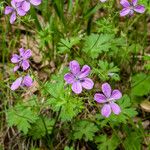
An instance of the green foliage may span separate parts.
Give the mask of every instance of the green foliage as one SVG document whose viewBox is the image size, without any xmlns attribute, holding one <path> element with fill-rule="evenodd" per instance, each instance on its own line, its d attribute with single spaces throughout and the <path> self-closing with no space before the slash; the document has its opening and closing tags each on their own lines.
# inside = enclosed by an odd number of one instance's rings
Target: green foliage
<svg viewBox="0 0 150 150">
<path fill-rule="evenodd" d="M 30 107 L 27 107 L 21 104 L 18 104 L 14 107 L 9 109 L 7 113 L 7 121 L 9 126 L 17 126 L 17 128 L 25 134 L 27 134 L 29 129 L 31 128 L 31 124 L 37 122 L 35 121 L 39 118 L 37 114 L 33 111 L 32 110 Z"/>
<path fill-rule="evenodd" d="M 93 73 L 97 74 L 100 79 L 104 81 L 106 81 L 110 79 L 117 81 L 121 79 L 120 78 L 118 74 L 119 70 L 119 69 L 116 65 L 115 67 L 113 62 L 109 64 L 107 61 L 99 61 L 98 66 L 99 67 L 93 68 Z"/>
<path fill-rule="evenodd" d="M 49 93 L 51 95 L 49 99 L 47 99 L 47 105 L 50 105 L 53 111 L 55 112 L 59 112 L 60 108 L 61 110 L 60 117 L 62 121 L 68 121 L 72 119 L 74 117 L 80 112 L 82 111 L 83 107 L 83 103 L 81 98 L 76 98 L 71 95 L 70 90 L 71 89 L 66 88 L 65 90 L 63 75 L 59 75 L 57 76 L 53 76 L 52 80 L 51 82 L 47 82 L 44 86 L 43 92 Z"/>
<path fill-rule="evenodd" d="M 75 140 L 80 139 L 78 140 L 84 139 L 86 141 L 92 141 L 95 135 L 95 134 L 98 130 L 97 126 L 93 123 L 89 121 L 84 120 L 76 122 L 73 128 L 73 139 Z"/>
<path fill-rule="evenodd" d="M 118 146 L 120 143 L 120 138 L 114 134 L 110 137 L 106 137 L 108 136 L 105 134 L 98 136 L 95 138 L 97 145 L 98 150 L 116 150 Z"/>
<path fill-rule="evenodd" d="M 111 50 L 115 51 L 118 50 L 119 47 L 124 45 L 125 43 L 124 39 L 122 38 L 115 38 L 115 35 L 113 34 L 92 34 L 89 36 L 85 37 L 85 40 L 83 50 L 87 55 L 94 59 L 94 58 L 98 58 L 98 57 L 102 52 L 104 52 L 102 53 L 107 52 Z"/>
<path fill-rule="evenodd" d="M 39 41 L 40 39 L 40 43 L 39 47 L 43 49 L 45 49 L 45 48 L 49 42 L 50 43 L 52 40 L 52 30 L 50 25 L 47 25 L 46 27 L 38 32 L 38 36 L 37 34 Z"/>
<path fill-rule="evenodd" d="M 118 29 L 117 28 L 115 29 L 112 22 L 111 24 L 110 21 L 111 20 L 104 18 L 102 19 L 97 21 L 96 23 L 98 26 L 98 32 L 103 33 L 107 34 L 105 33 L 113 34 L 117 31 L 114 31 Z"/>
<path fill-rule="evenodd" d="M 144 58 L 145 62 L 146 62 L 144 66 L 146 70 L 150 70 L 150 56 L 149 55 L 145 55 Z"/>
<path fill-rule="evenodd" d="M 111 41 L 114 37 L 114 35 L 110 34 L 92 34 L 89 36 L 85 37 L 85 41 L 83 49 L 84 52 L 92 58 L 93 58 L 93 59 L 98 57 L 100 53 L 101 54 L 103 52 L 109 51 L 109 50 L 111 47 Z"/>
<path fill-rule="evenodd" d="M 140 135 L 136 132 L 132 132 L 128 133 L 127 137 L 124 142 L 124 144 L 125 150 L 141 150 L 141 144 L 142 140 L 141 135 Z"/>
<path fill-rule="evenodd" d="M 60 42 L 58 44 L 58 53 L 62 54 L 69 53 L 72 47 L 80 42 L 80 38 L 78 37 L 72 37 L 69 39 L 60 39 Z"/>
<path fill-rule="evenodd" d="M 143 73 L 141 73 L 134 75 L 132 78 L 132 87 L 131 91 L 132 95 L 138 96 L 142 96 L 146 95 L 150 93 L 150 83 L 149 85 L 150 81 L 150 76 Z"/>
<path fill-rule="evenodd" d="M 54 125 L 54 119 L 49 118 L 45 117 L 42 117 L 40 118 L 34 122 L 29 130 L 28 134 L 34 138 L 32 139 L 39 139 L 43 137 L 47 134 L 51 134 L 52 128 Z"/>
</svg>

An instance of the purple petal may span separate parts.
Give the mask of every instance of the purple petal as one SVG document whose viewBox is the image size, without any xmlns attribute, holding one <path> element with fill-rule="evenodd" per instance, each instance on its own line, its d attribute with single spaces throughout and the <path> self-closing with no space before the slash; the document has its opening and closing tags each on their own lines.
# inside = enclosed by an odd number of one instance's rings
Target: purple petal
<svg viewBox="0 0 150 150">
<path fill-rule="evenodd" d="M 73 74 L 69 73 L 68 73 L 64 75 L 64 79 L 68 84 L 72 84 L 73 83 L 75 78 L 74 78 Z"/>
<path fill-rule="evenodd" d="M 15 0 L 15 2 L 18 2 L 16 3 L 21 2 L 26 1 L 24 0 Z"/>
<path fill-rule="evenodd" d="M 101 114 L 107 118 L 110 116 L 111 112 L 111 108 L 109 104 L 105 104 L 102 108 L 101 110 Z"/>
<path fill-rule="evenodd" d="M 27 70 L 29 67 L 30 66 L 28 60 L 23 60 L 22 62 L 22 66 L 23 70 Z"/>
<path fill-rule="evenodd" d="M 138 12 L 139 13 L 144 13 L 145 11 L 145 7 L 142 5 L 137 5 L 136 7 L 135 5 L 134 11 Z"/>
<path fill-rule="evenodd" d="M 26 11 L 25 11 L 20 7 L 18 7 L 17 10 L 18 15 L 21 16 L 25 16 L 26 15 Z"/>
<path fill-rule="evenodd" d="M 89 78 L 85 78 L 84 77 L 83 82 L 81 82 L 82 87 L 88 90 L 92 89 L 94 85 L 93 81 Z"/>
<path fill-rule="evenodd" d="M 69 67 L 71 71 L 74 75 L 78 74 L 80 71 L 80 66 L 78 62 L 74 60 L 69 63 Z"/>
<path fill-rule="evenodd" d="M 120 3 L 122 6 L 126 8 L 126 7 L 130 7 L 130 2 L 129 4 L 128 0 L 121 0 Z"/>
<path fill-rule="evenodd" d="M 109 99 L 110 100 L 117 100 L 121 98 L 122 97 L 122 93 L 118 90 L 113 90 L 113 91 Z"/>
<path fill-rule="evenodd" d="M 78 80 L 76 83 L 75 81 L 72 85 L 72 89 L 74 93 L 79 94 L 82 92 L 82 86 L 80 82 Z"/>
<path fill-rule="evenodd" d="M 102 91 L 106 97 L 106 98 L 110 98 L 111 94 L 111 88 L 109 84 L 108 83 L 104 83 L 103 85 L 102 83 Z"/>
<path fill-rule="evenodd" d="M 80 73 L 78 77 L 80 78 L 84 78 L 88 76 L 91 70 L 89 66 L 88 65 L 84 65 L 82 68 Z"/>
<path fill-rule="evenodd" d="M 25 76 L 22 82 L 22 85 L 25 86 L 29 87 L 32 86 L 33 81 L 31 77 L 28 75 L 26 76 Z"/>
<path fill-rule="evenodd" d="M 12 13 L 14 10 L 12 7 L 8 6 L 6 6 L 4 13 L 6 15 Z"/>
<path fill-rule="evenodd" d="M 118 115 L 121 111 L 120 107 L 118 106 L 120 105 L 115 104 L 117 103 L 111 102 L 110 105 L 112 109 L 112 110 L 114 113 L 114 114 Z"/>
<path fill-rule="evenodd" d="M 10 23 L 13 24 L 15 22 L 16 18 L 16 12 L 13 12 L 10 17 Z"/>
<path fill-rule="evenodd" d="M 32 54 L 30 49 L 29 49 L 25 51 L 23 55 L 22 54 L 23 59 L 27 59 L 31 57 Z"/>
<path fill-rule="evenodd" d="M 15 0 L 11 0 L 11 5 L 14 7 L 12 8 L 16 8 L 16 1 Z"/>
<path fill-rule="evenodd" d="M 28 12 L 30 9 L 30 3 L 26 1 L 25 0 L 22 4 L 22 9 L 26 12 Z"/>
<path fill-rule="evenodd" d="M 22 77 L 18 78 L 13 82 L 13 84 L 11 86 L 11 90 L 13 90 L 13 91 L 17 89 L 18 89 L 21 84 L 22 80 Z"/>
<path fill-rule="evenodd" d="M 14 70 L 15 73 L 20 67 L 19 66 L 15 66 L 13 70 Z"/>
<path fill-rule="evenodd" d="M 130 13 L 131 9 L 129 8 L 125 8 L 120 11 L 120 16 L 125 16 Z"/>
<path fill-rule="evenodd" d="M 139 0 L 132 0 L 133 7 L 134 6 L 136 6 L 138 1 Z"/>
<path fill-rule="evenodd" d="M 40 5 L 42 0 L 30 0 L 30 3 L 36 6 Z"/>
<path fill-rule="evenodd" d="M 18 54 L 13 54 L 11 60 L 12 63 L 18 63 L 20 60 L 20 56 L 16 55 Z"/>
<path fill-rule="evenodd" d="M 23 56 L 25 52 L 24 48 L 20 48 L 19 50 L 20 56 Z"/>
<path fill-rule="evenodd" d="M 106 103 L 107 101 L 106 102 L 106 98 L 103 94 L 97 93 L 94 95 L 94 100 L 95 100 L 99 103 Z"/>
</svg>

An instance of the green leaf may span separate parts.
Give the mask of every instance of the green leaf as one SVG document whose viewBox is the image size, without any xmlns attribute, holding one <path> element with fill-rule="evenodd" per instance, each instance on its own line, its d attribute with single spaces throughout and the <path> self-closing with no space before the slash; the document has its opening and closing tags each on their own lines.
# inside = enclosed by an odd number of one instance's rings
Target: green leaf
<svg viewBox="0 0 150 150">
<path fill-rule="evenodd" d="M 52 81 L 50 82 L 48 82 L 44 85 L 43 92 L 45 95 L 46 93 L 50 94 L 50 98 L 47 99 L 47 103 L 46 104 L 47 106 L 51 106 L 51 109 L 55 112 L 57 112 L 61 109 L 60 117 L 62 121 L 69 121 L 74 117 L 80 112 L 82 111 L 83 107 L 83 103 L 81 98 L 75 98 L 71 95 L 70 94 L 70 89 L 68 88 L 64 88 L 64 82 L 63 75 L 52 76 Z"/>
<path fill-rule="evenodd" d="M 141 146 L 142 138 L 141 134 L 138 133 L 134 131 L 130 132 L 128 132 L 127 136 L 124 142 L 124 146 L 125 150 L 141 150 Z"/>
<path fill-rule="evenodd" d="M 78 37 L 72 37 L 69 39 L 61 39 L 59 43 L 58 44 L 58 52 L 61 54 L 67 53 L 70 52 L 70 51 L 72 47 L 80 42 L 80 38 Z"/>
<path fill-rule="evenodd" d="M 86 37 L 85 39 L 84 48 L 83 46 L 83 51 L 88 54 L 92 59 L 93 57 L 93 59 L 98 57 L 98 55 L 105 51 L 108 51 L 109 50 L 111 46 L 111 42 L 114 37 L 114 35 L 110 34 L 91 34 L 91 35 Z"/>
<path fill-rule="evenodd" d="M 107 135 L 101 135 L 97 137 L 96 136 L 96 140 L 95 138 L 97 144 L 98 150 L 116 150 L 119 144 L 120 144 L 120 140 L 119 137 L 114 134 L 110 137 L 112 138 L 105 136 Z"/>
<path fill-rule="evenodd" d="M 99 61 L 98 65 L 99 67 L 93 69 L 93 73 L 97 74 L 100 79 L 104 81 L 106 81 L 110 79 L 115 80 L 115 81 L 120 80 L 120 78 L 118 74 L 119 70 L 120 69 L 116 66 L 114 66 L 114 63 L 109 63 L 106 61 Z"/>
<path fill-rule="evenodd" d="M 80 121 L 76 122 L 75 126 L 74 124 L 73 135 L 73 139 L 79 139 L 79 140 L 83 138 L 85 141 L 92 141 L 95 135 L 95 134 L 98 130 L 97 126 L 93 123 L 85 120 Z"/>
<path fill-rule="evenodd" d="M 42 119 L 42 118 L 41 118 L 37 120 L 36 121 L 34 124 L 33 123 L 29 131 L 29 135 L 33 137 L 33 139 L 39 139 L 43 137 L 47 134 L 51 134 L 52 128 L 54 125 L 54 121 L 55 123 L 54 119 L 50 119 L 50 118 L 43 117 L 43 120 Z"/>
<path fill-rule="evenodd" d="M 131 91 L 132 95 L 138 96 L 142 96 L 146 95 L 150 93 L 150 83 L 149 85 L 150 81 L 150 76 L 143 73 L 139 73 L 141 74 L 136 74 L 136 75 L 132 77 L 132 89 Z"/>
<path fill-rule="evenodd" d="M 17 127 L 21 132 L 22 130 L 24 134 L 27 134 L 28 131 L 31 126 L 31 123 L 34 123 L 38 118 L 37 114 L 34 113 L 31 109 L 31 108 L 23 106 L 24 105 L 18 104 L 13 108 L 9 109 L 7 113 L 7 121 L 9 126 L 17 126 Z"/>
</svg>

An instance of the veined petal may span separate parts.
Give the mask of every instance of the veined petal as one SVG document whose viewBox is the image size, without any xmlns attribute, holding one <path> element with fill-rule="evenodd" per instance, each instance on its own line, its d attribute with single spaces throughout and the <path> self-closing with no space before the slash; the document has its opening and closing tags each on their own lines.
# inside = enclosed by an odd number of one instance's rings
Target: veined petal
<svg viewBox="0 0 150 150">
<path fill-rule="evenodd" d="M 25 0 L 22 4 L 22 9 L 26 12 L 28 12 L 30 9 L 30 3 L 26 1 Z"/>
<path fill-rule="evenodd" d="M 89 78 L 85 78 L 84 77 L 83 82 L 81 82 L 82 87 L 88 90 L 92 89 L 94 85 L 94 82 Z"/>
<path fill-rule="evenodd" d="M 18 89 L 21 84 L 22 80 L 22 77 L 18 78 L 13 82 L 13 84 L 11 86 L 11 90 L 13 90 L 13 91 L 17 89 Z"/>
<path fill-rule="evenodd" d="M 118 90 L 113 90 L 113 91 L 109 99 L 110 100 L 117 100 L 121 98 L 122 97 L 122 93 Z"/>
<path fill-rule="evenodd" d="M 106 98 L 110 98 L 111 94 L 111 88 L 109 84 L 108 83 L 104 83 L 103 85 L 102 83 L 102 91 L 106 97 Z"/>
<path fill-rule="evenodd" d="M 32 86 L 33 81 L 31 77 L 28 75 L 24 77 L 22 83 L 23 86 L 27 86 L 28 87 Z"/>
<path fill-rule="evenodd" d="M 126 8 L 126 7 L 130 7 L 130 2 L 129 4 L 128 0 L 121 0 L 120 3 L 122 6 Z"/>
<path fill-rule="evenodd" d="M 15 0 L 15 2 L 18 2 L 16 3 L 21 2 L 26 1 L 24 0 Z"/>
<path fill-rule="evenodd" d="M 110 116 L 111 112 L 111 108 L 109 104 L 105 104 L 102 108 L 101 110 L 101 114 L 105 117 L 108 118 Z"/>
<path fill-rule="evenodd" d="M 16 0 L 11 0 L 11 5 L 14 7 L 12 8 L 16 8 Z"/>
<path fill-rule="evenodd" d="M 94 100 L 95 100 L 99 103 L 106 103 L 107 101 L 106 102 L 106 98 L 103 94 L 97 93 L 94 95 Z"/>
<path fill-rule="evenodd" d="M 20 67 L 19 66 L 15 66 L 13 70 L 14 70 L 15 73 Z"/>
<path fill-rule="evenodd" d="M 115 104 L 117 103 L 111 102 L 110 105 L 112 109 L 112 110 L 114 113 L 114 114 L 118 115 L 121 111 L 120 107 L 118 106 L 120 105 Z"/>
<path fill-rule="evenodd" d="M 134 7 L 134 11 L 138 12 L 139 13 L 144 13 L 145 11 L 145 7 L 142 5 L 138 5 Z"/>
<path fill-rule="evenodd" d="M 64 79 L 68 84 L 72 84 L 73 83 L 75 78 L 73 74 L 69 73 L 68 73 L 64 75 Z"/>
<path fill-rule="evenodd" d="M 25 51 L 23 55 L 22 54 L 23 59 L 27 59 L 31 57 L 32 54 L 30 49 L 29 49 Z"/>
<path fill-rule="evenodd" d="M 80 71 L 80 67 L 79 63 L 75 60 L 74 60 L 70 62 L 69 65 L 70 71 L 75 75 L 79 73 Z"/>
<path fill-rule="evenodd" d="M 21 57 L 22 55 L 22 58 L 25 52 L 24 48 L 20 48 L 19 51 Z"/>
<path fill-rule="evenodd" d="M 14 9 L 12 8 L 14 7 L 6 6 L 4 13 L 6 15 L 12 13 Z"/>
<path fill-rule="evenodd" d="M 37 6 L 41 4 L 42 0 L 30 0 L 30 3 L 33 5 Z"/>
<path fill-rule="evenodd" d="M 16 12 L 15 11 L 11 14 L 10 18 L 10 22 L 12 25 L 15 21 L 17 17 L 16 16 Z"/>
<path fill-rule="evenodd" d="M 22 65 L 23 70 L 27 70 L 29 67 L 30 66 L 28 60 L 23 60 L 21 65 Z"/>
<path fill-rule="evenodd" d="M 78 81 L 74 82 L 72 85 L 72 89 L 74 93 L 79 94 L 82 92 L 82 86 L 80 82 Z"/>
<path fill-rule="evenodd" d="M 120 16 L 125 16 L 130 13 L 131 9 L 129 8 L 123 8 L 120 12 Z"/>
<path fill-rule="evenodd" d="M 77 76 L 80 78 L 84 78 L 88 76 L 91 70 L 89 66 L 88 65 L 84 65 L 81 70 L 80 74 Z"/>
<path fill-rule="evenodd" d="M 23 10 L 22 7 L 18 7 L 17 10 L 18 15 L 21 16 L 25 16 L 26 15 L 26 11 Z"/>
<path fill-rule="evenodd" d="M 20 56 L 16 55 L 18 54 L 13 54 L 11 60 L 12 63 L 18 63 L 20 60 Z"/>
<path fill-rule="evenodd" d="M 139 0 L 132 0 L 133 7 L 134 6 L 136 6 L 138 1 Z"/>
</svg>

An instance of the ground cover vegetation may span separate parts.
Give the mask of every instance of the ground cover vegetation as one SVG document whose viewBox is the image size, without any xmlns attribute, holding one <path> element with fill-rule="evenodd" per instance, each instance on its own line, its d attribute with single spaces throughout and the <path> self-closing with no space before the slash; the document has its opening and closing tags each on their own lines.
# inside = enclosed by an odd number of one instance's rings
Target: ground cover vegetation
<svg viewBox="0 0 150 150">
<path fill-rule="evenodd" d="M 0 121 L 0 150 L 146 150 L 150 149 L 150 93 L 150 0 L 1 0 L 0 3 Z"/>
</svg>

